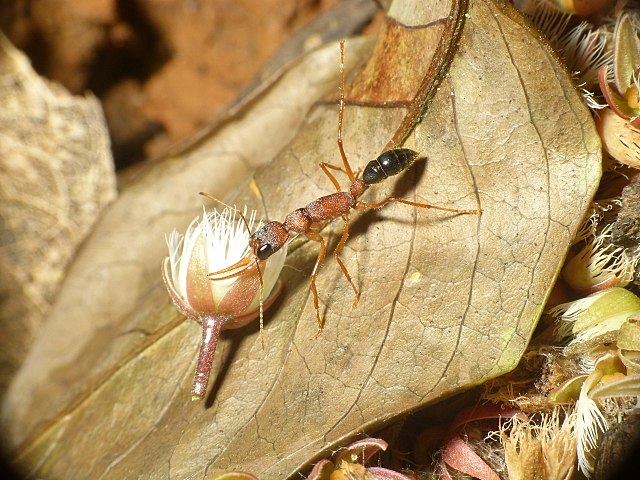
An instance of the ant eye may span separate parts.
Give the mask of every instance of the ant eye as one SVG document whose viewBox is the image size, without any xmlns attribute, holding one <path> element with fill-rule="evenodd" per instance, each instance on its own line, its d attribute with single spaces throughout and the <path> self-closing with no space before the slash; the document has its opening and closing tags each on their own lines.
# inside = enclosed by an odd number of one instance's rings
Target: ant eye
<svg viewBox="0 0 640 480">
<path fill-rule="evenodd" d="M 265 260 L 271 256 L 275 251 L 272 246 L 273 245 L 267 244 L 263 244 L 257 249 L 255 253 L 259 260 Z"/>
</svg>

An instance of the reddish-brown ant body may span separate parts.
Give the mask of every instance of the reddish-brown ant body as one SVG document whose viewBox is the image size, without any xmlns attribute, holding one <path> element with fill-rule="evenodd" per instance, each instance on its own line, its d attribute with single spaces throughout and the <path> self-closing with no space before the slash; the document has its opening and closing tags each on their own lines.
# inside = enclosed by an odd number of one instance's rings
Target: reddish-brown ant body
<svg viewBox="0 0 640 480">
<path fill-rule="evenodd" d="M 255 260 L 265 260 L 284 246 L 295 235 L 304 234 L 308 239 L 319 243 L 319 253 L 311 277 L 311 287 L 320 334 L 323 324 L 319 310 L 319 303 L 316 282 L 317 275 L 326 253 L 326 244 L 318 229 L 328 221 L 341 217 L 345 223 L 341 238 L 333 253 L 344 275 L 353 289 L 355 295 L 354 308 L 358 302 L 358 291 L 339 255 L 349 236 L 349 218 L 352 210 L 363 210 L 379 208 L 391 202 L 396 202 L 422 208 L 435 209 L 458 214 L 480 214 L 481 210 L 461 210 L 414 202 L 394 197 L 388 197 L 377 203 L 366 203 L 358 199 L 369 186 L 383 181 L 408 169 L 420 157 L 418 152 L 405 148 L 393 148 L 384 152 L 377 158 L 369 162 L 365 168 L 361 179 L 353 172 L 345 153 L 342 138 L 342 126 L 345 103 L 344 56 L 344 42 L 340 42 L 340 101 L 338 121 L 338 146 L 343 163 L 344 169 L 324 162 L 318 164 L 336 188 L 337 192 L 319 198 L 287 215 L 284 222 L 272 221 L 268 222 L 251 235 L 249 241 Z M 351 182 L 348 190 L 343 191 L 338 181 L 329 169 L 344 171 Z M 252 258 L 245 258 L 236 264 L 221 271 L 212 273 L 209 277 L 221 279 L 220 275 L 251 263 Z"/>
</svg>

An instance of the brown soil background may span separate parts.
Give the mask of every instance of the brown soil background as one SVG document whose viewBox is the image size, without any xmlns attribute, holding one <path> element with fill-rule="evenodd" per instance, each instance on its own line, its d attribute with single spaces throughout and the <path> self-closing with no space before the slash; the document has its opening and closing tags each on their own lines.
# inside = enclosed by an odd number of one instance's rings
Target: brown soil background
<svg viewBox="0 0 640 480">
<path fill-rule="evenodd" d="M 320 13 L 335 5 L 338 0 L 84 0 L 80 2 L 65 0 L 8 0 L 0 11 L 0 27 L 16 46 L 27 53 L 38 73 L 60 83 L 73 93 L 79 94 L 89 90 L 101 99 L 109 127 L 116 166 L 122 168 L 144 158 L 160 157 L 172 145 L 187 138 L 233 98 L 256 74 L 265 62 L 291 34 Z"/>
</svg>

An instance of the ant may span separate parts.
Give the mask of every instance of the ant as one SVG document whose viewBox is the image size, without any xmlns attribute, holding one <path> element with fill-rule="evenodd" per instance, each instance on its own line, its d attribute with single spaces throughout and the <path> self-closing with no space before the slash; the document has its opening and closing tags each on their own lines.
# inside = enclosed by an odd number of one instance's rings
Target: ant
<svg viewBox="0 0 640 480">
<path fill-rule="evenodd" d="M 334 185 L 337 192 L 319 198 L 287 215 L 283 222 L 269 221 L 250 236 L 249 241 L 254 259 L 250 255 L 234 265 L 208 275 L 212 279 L 222 279 L 237 276 L 238 272 L 225 277 L 218 276 L 243 266 L 247 266 L 254 260 L 257 266 L 258 260 L 266 260 L 298 234 L 304 234 L 308 239 L 319 243 L 319 253 L 310 278 L 319 335 L 323 328 L 316 285 L 316 279 L 326 253 L 326 242 L 319 232 L 319 228 L 328 221 L 341 217 L 345 223 L 341 238 L 333 253 L 345 277 L 353 289 L 355 297 L 352 307 L 358 306 L 359 293 L 339 255 L 349 236 L 349 228 L 350 214 L 352 210 L 364 210 L 380 208 L 389 203 L 395 202 L 426 209 L 434 209 L 457 214 L 480 214 L 482 210 L 465 210 L 449 208 L 420 203 L 394 197 L 388 197 L 376 203 L 366 203 L 358 199 L 371 186 L 408 169 L 421 156 L 418 152 L 405 148 L 392 148 L 384 152 L 365 166 L 361 179 L 353 172 L 346 155 L 343 144 L 342 135 L 343 117 L 345 106 L 344 41 L 340 41 L 340 97 L 338 121 L 338 137 L 337 141 L 344 168 L 323 162 L 318 165 Z M 345 172 L 350 182 L 348 190 L 344 191 L 330 169 Z"/>
</svg>

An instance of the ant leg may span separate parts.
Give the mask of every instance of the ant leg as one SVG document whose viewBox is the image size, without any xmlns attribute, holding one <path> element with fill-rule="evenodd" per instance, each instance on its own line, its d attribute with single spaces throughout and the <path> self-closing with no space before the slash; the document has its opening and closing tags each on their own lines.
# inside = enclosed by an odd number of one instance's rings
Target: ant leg
<svg viewBox="0 0 640 480">
<path fill-rule="evenodd" d="M 448 212 L 460 214 L 481 214 L 483 210 L 469 209 L 455 209 L 421 203 L 416 202 L 394 197 L 389 197 L 377 203 L 370 203 L 358 202 L 355 208 L 364 210 L 365 209 L 372 209 L 379 208 L 391 202 L 395 202 L 426 209 L 435 209 Z"/>
<path fill-rule="evenodd" d="M 319 165 L 320 167 L 327 176 L 329 178 L 336 188 L 337 192 L 341 192 L 342 190 L 339 183 L 333 174 L 328 170 L 329 168 L 340 171 L 343 171 L 342 168 L 336 166 L 328 163 L 322 162 Z"/>
<path fill-rule="evenodd" d="M 334 170 L 342 172 L 342 173 L 347 174 L 347 172 L 341 167 L 326 162 L 322 162 L 318 165 L 324 170 L 324 167 L 333 169 Z M 358 178 L 360 174 L 363 170 L 362 168 L 358 168 L 356 172 L 354 174 L 356 179 Z M 336 178 L 329 172 L 325 172 L 330 178 Z M 339 186 L 336 185 L 337 189 L 338 187 L 338 191 L 342 191 Z M 335 185 L 335 181 L 334 184 Z"/>
<path fill-rule="evenodd" d="M 356 178 L 347 159 L 342 140 L 342 132 L 343 118 L 345 106 L 345 92 L 344 94 L 345 86 L 344 63 L 344 39 L 340 43 L 340 102 L 338 120 L 338 137 L 337 141 L 339 150 L 344 164 L 345 170 L 351 183 L 355 182 Z"/>
<path fill-rule="evenodd" d="M 341 269 L 346 278 L 352 287 L 354 292 L 354 301 L 351 308 L 355 308 L 357 306 L 359 298 L 359 293 L 351 278 L 351 277 L 342 261 L 339 257 L 339 254 L 344 246 L 348 238 L 349 234 L 349 213 L 342 216 L 344 223 L 344 227 L 341 239 L 333 253 L 333 254 Z"/>
<path fill-rule="evenodd" d="M 312 291 L 314 299 L 314 306 L 316 313 L 318 326 L 318 330 L 316 334 L 316 337 L 320 335 L 323 329 L 323 321 L 321 318 L 319 310 L 319 302 L 316 284 L 316 280 L 317 274 L 324 259 L 326 251 L 326 244 L 323 237 L 318 233 L 312 230 L 308 230 L 305 234 L 307 238 L 320 244 L 318 256 L 311 276 L 311 285 L 310 287 Z"/>
</svg>

